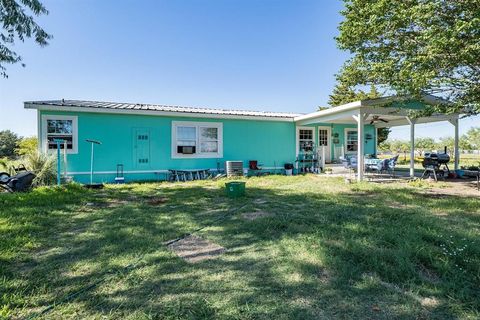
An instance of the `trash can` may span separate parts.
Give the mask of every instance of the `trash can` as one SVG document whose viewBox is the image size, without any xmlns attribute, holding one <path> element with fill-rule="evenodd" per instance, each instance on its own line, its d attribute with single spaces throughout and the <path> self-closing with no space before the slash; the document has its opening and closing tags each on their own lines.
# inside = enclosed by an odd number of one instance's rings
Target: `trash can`
<svg viewBox="0 0 480 320">
<path fill-rule="evenodd" d="M 294 166 L 292 163 L 285 163 L 284 167 L 285 171 L 285 173 L 287 176 L 291 176 L 293 174 L 293 170 Z"/>
<path fill-rule="evenodd" d="M 246 183 L 245 182 L 237 181 L 232 181 L 234 182 L 229 182 L 225 183 L 227 196 L 232 198 L 244 196 L 245 194 L 245 187 Z"/>
</svg>

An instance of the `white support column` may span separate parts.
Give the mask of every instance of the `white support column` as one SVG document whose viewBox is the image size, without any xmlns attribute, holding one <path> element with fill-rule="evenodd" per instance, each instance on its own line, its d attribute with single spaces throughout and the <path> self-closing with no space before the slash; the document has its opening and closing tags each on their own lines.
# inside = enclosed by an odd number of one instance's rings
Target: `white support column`
<svg viewBox="0 0 480 320">
<path fill-rule="evenodd" d="M 455 118 L 448 121 L 453 125 L 454 125 L 454 169 L 457 170 L 459 169 L 459 160 L 460 156 L 459 145 L 459 122 L 458 117 Z"/>
<path fill-rule="evenodd" d="M 406 118 L 410 125 L 410 177 L 413 178 L 415 177 L 414 173 L 415 155 L 415 127 L 416 119 L 413 119 L 409 117 L 406 117 Z"/>
<path fill-rule="evenodd" d="M 359 110 L 359 114 L 352 117 L 357 121 L 357 136 L 358 140 L 357 153 L 357 181 L 362 181 L 364 176 L 364 139 L 365 141 L 364 134 L 364 124 L 365 120 L 368 115 L 363 113 Z"/>
</svg>

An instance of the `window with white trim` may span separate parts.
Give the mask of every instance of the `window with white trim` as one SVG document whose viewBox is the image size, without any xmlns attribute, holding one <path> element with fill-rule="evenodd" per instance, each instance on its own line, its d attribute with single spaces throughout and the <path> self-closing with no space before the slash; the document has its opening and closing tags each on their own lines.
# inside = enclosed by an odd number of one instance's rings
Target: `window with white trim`
<svg viewBox="0 0 480 320">
<path fill-rule="evenodd" d="M 78 148 L 77 145 L 77 117 L 73 116 L 64 116 L 46 115 L 42 117 L 42 144 L 45 151 L 57 149 L 57 140 L 63 141 L 59 144 L 61 149 L 67 148 L 66 149 L 68 153 L 77 153 Z"/>
<path fill-rule="evenodd" d="M 313 151 L 314 147 L 314 130 L 312 129 L 299 129 L 298 135 L 299 139 L 299 144 L 298 142 L 300 152 L 308 152 Z"/>
<path fill-rule="evenodd" d="M 318 145 L 321 146 L 328 146 L 329 131 L 326 129 L 319 129 L 318 138 Z"/>
<path fill-rule="evenodd" d="M 223 144 L 222 134 L 223 124 L 214 122 L 199 122 L 177 121 L 172 121 L 172 158 L 214 158 L 223 157 Z"/>
<path fill-rule="evenodd" d="M 345 132 L 346 146 L 346 152 L 357 152 L 358 148 L 358 133 L 356 129 L 355 130 L 351 129 L 350 131 L 348 128 Z"/>
</svg>

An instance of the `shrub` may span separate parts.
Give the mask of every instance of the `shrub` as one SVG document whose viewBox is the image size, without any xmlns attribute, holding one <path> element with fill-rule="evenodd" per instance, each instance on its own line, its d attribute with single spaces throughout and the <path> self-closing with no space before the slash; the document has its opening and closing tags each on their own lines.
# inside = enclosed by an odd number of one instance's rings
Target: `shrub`
<svg viewBox="0 0 480 320">
<path fill-rule="evenodd" d="M 17 144 L 17 148 L 15 149 L 15 153 L 20 156 L 23 156 L 36 151 L 38 150 L 38 141 L 37 137 L 33 136 L 34 137 L 30 137 L 22 138 Z"/>
<path fill-rule="evenodd" d="M 11 175 L 15 174 L 15 173 L 14 169 L 15 165 L 14 161 L 11 160 L 5 157 L 6 158 L 0 158 L 0 171 L 2 172 L 6 172 Z"/>
<path fill-rule="evenodd" d="M 23 158 L 28 169 L 32 171 L 36 176 L 33 182 L 33 186 L 49 185 L 54 183 L 56 179 L 56 161 L 55 156 L 39 152 L 35 150 L 30 152 L 26 154 Z"/>
</svg>

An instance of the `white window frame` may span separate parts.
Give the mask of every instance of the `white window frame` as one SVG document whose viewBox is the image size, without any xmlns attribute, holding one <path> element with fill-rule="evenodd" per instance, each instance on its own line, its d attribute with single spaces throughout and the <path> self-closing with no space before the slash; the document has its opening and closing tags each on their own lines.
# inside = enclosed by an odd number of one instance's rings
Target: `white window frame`
<svg viewBox="0 0 480 320">
<path fill-rule="evenodd" d="M 345 128 L 344 131 L 344 146 L 345 154 L 354 154 L 358 153 L 358 149 L 360 141 L 359 140 L 358 133 L 358 129 L 356 128 Z M 348 151 L 347 146 L 347 133 L 350 132 L 357 132 L 357 150 L 355 151 Z"/>
<path fill-rule="evenodd" d="M 171 155 L 172 159 L 186 159 L 190 158 L 194 159 L 201 158 L 223 158 L 223 123 L 219 122 L 206 122 L 184 121 L 172 121 L 171 130 Z M 192 154 L 182 154 L 177 153 L 177 127 L 196 127 L 196 153 Z M 216 153 L 202 153 L 200 143 L 200 128 L 216 128 L 218 136 L 218 149 Z"/>
<path fill-rule="evenodd" d="M 300 130 L 310 130 L 312 131 L 313 143 L 314 150 L 317 142 L 315 130 L 316 131 L 315 127 L 302 126 L 298 126 L 297 128 L 296 126 L 296 156 L 297 154 L 297 157 L 300 152 L 299 148 L 300 146 Z"/>
<path fill-rule="evenodd" d="M 72 149 L 66 149 L 67 154 L 78 154 L 78 116 L 54 115 L 41 115 L 41 135 L 40 145 L 42 152 L 56 152 L 56 149 L 48 149 L 48 144 L 47 140 L 48 132 L 48 120 L 72 120 Z"/>
</svg>

